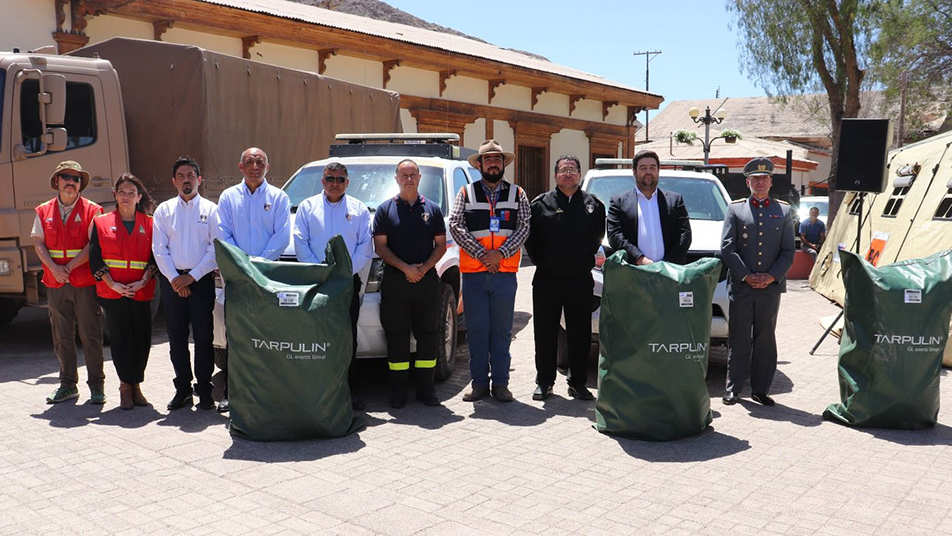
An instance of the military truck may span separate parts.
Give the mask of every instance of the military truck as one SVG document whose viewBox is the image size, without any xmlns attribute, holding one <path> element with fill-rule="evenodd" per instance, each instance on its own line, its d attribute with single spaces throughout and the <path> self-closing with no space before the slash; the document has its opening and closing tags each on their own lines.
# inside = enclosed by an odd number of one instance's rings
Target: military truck
<svg viewBox="0 0 952 536">
<path fill-rule="evenodd" d="M 36 206 L 55 196 L 47 180 L 60 160 L 77 160 L 90 172 L 91 180 L 83 195 L 111 209 L 114 205 L 112 186 L 121 173 L 130 172 L 141 178 L 156 200 L 161 201 L 177 195 L 170 181 L 172 163 L 181 155 L 191 155 L 202 165 L 202 195 L 215 201 L 223 189 L 242 180 L 237 165 L 242 150 L 255 145 L 267 151 L 271 165 L 269 181 L 280 186 L 305 163 L 324 157 L 337 132 L 400 132 L 398 94 L 304 72 L 233 57 L 190 46 L 117 37 L 63 56 L 34 53 L 0 52 L 0 326 L 10 322 L 23 305 L 45 303 L 45 291 L 40 283 L 42 267 L 30 237 Z"/>
</svg>

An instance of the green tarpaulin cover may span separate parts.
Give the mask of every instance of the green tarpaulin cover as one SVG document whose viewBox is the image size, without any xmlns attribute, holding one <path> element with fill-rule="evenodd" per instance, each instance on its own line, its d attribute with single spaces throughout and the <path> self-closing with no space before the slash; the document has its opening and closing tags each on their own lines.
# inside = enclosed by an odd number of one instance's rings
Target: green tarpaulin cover
<svg viewBox="0 0 952 536">
<path fill-rule="evenodd" d="M 939 377 L 952 309 L 952 250 L 943 251 L 922 259 L 912 259 L 877 268 L 851 252 L 839 251 L 845 290 L 844 330 L 841 336 L 838 367 L 841 403 L 829 405 L 823 416 L 835 422 L 862 427 L 914 429 L 932 426 L 936 423 L 940 403 Z"/>
<path fill-rule="evenodd" d="M 601 432 L 648 440 L 670 440 L 700 434 L 711 422 L 710 397 L 705 380 L 707 370 L 713 295 L 721 269 L 721 260 L 707 257 L 685 266 L 663 262 L 642 266 L 630 265 L 625 259 L 625 252 L 619 251 L 606 260 L 603 268 L 604 278 L 599 329 L 601 347 L 595 429 Z"/>
<path fill-rule="evenodd" d="M 272 441 L 344 436 L 362 427 L 363 422 L 354 418 L 347 376 L 352 350 L 349 312 L 353 287 L 352 264 L 343 239 L 338 235 L 327 244 L 326 264 L 274 262 L 248 256 L 238 248 L 216 239 L 217 262 L 225 283 L 226 328 L 228 349 L 230 424 L 232 434 L 253 440 Z"/>
</svg>

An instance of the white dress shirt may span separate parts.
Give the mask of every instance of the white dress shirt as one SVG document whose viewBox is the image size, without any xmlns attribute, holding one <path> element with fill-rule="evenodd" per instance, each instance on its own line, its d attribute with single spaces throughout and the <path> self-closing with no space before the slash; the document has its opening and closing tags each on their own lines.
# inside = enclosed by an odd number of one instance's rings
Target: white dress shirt
<svg viewBox="0 0 952 536">
<path fill-rule="evenodd" d="M 638 204 L 638 241 L 637 246 L 647 258 L 654 262 L 661 261 L 664 257 L 665 251 L 661 226 L 658 202 L 659 191 L 656 189 L 650 199 L 645 196 L 640 189 L 636 188 Z"/>
<path fill-rule="evenodd" d="M 215 203 L 196 194 L 191 200 L 186 201 L 179 195 L 160 204 L 153 215 L 153 227 L 152 246 L 154 258 L 161 273 L 170 281 L 179 276 L 179 271 L 186 270 L 197 281 L 215 269 L 216 265 L 214 241 L 218 232 L 218 208 Z"/>
<path fill-rule="evenodd" d="M 331 203 L 323 192 L 304 200 L 299 206 L 296 213 L 293 232 L 295 251 L 298 261 L 312 263 L 323 263 L 325 259 L 325 249 L 330 239 L 340 234 L 344 240 L 351 257 L 354 275 L 359 273 L 372 258 L 373 250 L 369 211 L 365 205 L 354 197 L 345 195 L 336 203 Z"/>
<path fill-rule="evenodd" d="M 239 248 L 250 256 L 262 257 L 269 260 L 278 260 L 290 243 L 290 201 L 288 195 L 281 189 L 269 184 L 266 179 L 252 194 L 243 178 L 241 183 L 225 189 L 219 199 L 219 239 Z"/>
</svg>

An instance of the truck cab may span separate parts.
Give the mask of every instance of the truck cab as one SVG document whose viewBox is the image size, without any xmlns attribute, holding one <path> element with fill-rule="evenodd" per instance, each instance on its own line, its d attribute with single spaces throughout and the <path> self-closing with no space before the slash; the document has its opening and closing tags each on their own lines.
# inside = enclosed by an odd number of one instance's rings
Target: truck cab
<svg viewBox="0 0 952 536">
<path fill-rule="evenodd" d="M 0 326 L 11 321 L 20 307 L 45 303 L 45 292 L 40 282 L 42 266 L 34 250 L 31 234 L 37 206 L 58 194 L 50 189 L 49 178 L 58 163 L 64 160 L 75 160 L 90 172 L 91 179 L 82 196 L 109 207 L 113 206 L 112 186 L 116 177 L 129 168 L 118 76 L 112 65 L 106 60 L 20 52 L 16 51 L 0 53 L 0 199 Z"/>
</svg>

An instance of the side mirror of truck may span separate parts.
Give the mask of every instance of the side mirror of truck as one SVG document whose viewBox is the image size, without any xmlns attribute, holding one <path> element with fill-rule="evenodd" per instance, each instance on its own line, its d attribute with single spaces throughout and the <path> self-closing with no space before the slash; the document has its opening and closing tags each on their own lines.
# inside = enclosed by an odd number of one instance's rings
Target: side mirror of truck
<svg viewBox="0 0 952 536">
<path fill-rule="evenodd" d="M 42 139 L 47 151 L 52 151 L 56 152 L 65 150 L 67 146 L 67 129 L 60 127 L 48 128 Z"/>
<path fill-rule="evenodd" d="M 65 121 L 66 99 L 66 76 L 58 74 L 42 74 L 42 92 L 39 96 L 41 103 L 45 109 L 45 118 L 47 125 L 62 125 Z"/>
</svg>

